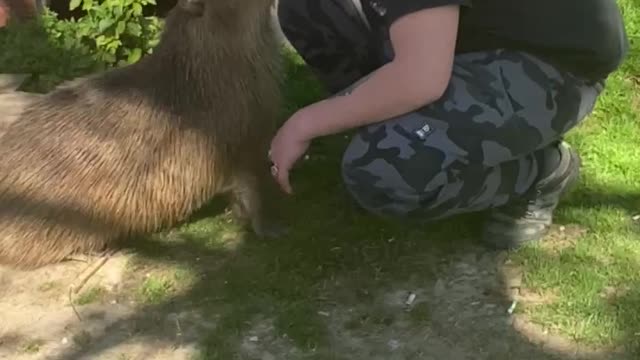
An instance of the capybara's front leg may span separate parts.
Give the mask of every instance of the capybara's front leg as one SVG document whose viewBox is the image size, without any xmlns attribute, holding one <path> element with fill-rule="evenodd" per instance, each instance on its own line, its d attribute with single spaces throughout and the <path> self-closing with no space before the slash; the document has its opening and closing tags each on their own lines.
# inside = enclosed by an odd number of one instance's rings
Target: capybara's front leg
<svg viewBox="0 0 640 360">
<path fill-rule="evenodd" d="M 232 210 L 236 218 L 250 226 L 254 233 L 261 238 L 273 238 L 281 236 L 287 233 L 287 229 L 281 222 L 279 209 L 281 205 L 278 201 L 281 200 L 276 194 L 275 184 L 274 180 L 269 177 L 268 171 L 255 171 L 252 173 L 245 173 L 237 177 L 234 182 L 232 202 Z"/>
</svg>

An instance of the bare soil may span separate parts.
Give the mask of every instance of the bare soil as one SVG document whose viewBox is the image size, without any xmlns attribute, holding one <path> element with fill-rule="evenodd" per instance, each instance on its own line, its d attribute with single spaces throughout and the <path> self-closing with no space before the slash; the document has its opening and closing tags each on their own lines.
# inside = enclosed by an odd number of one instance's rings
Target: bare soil
<svg viewBox="0 0 640 360">
<path fill-rule="evenodd" d="M 530 323 L 516 312 L 508 314 L 514 302 L 541 301 L 526 292 L 521 296 L 521 272 L 498 254 L 483 254 L 479 251 L 451 259 L 442 269 L 442 277 L 426 283 L 415 278 L 378 291 L 360 306 L 348 306 L 336 300 L 321 311 L 329 331 L 329 344 L 316 348 L 317 358 L 358 359 L 446 359 L 452 360 L 483 359 L 624 359 L 623 355 L 583 348 L 569 340 L 550 334 L 542 328 Z M 134 255 L 119 253 L 109 259 L 87 282 L 78 295 L 69 290 L 101 259 L 90 258 L 67 262 L 31 271 L 0 270 L 0 358 L 17 360 L 48 359 L 189 359 L 197 352 L 197 345 L 216 324 L 211 316 L 198 316 L 198 310 L 160 314 L 144 311 L 145 304 L 138 304 L 132 295 L 143 276 L 130 273 L 127 265 Z M 243 334 L 238 334 L 239 342 L 233 351 L 242 359 L 306 359 L 310 354 L 299 349 L 286 336 L 276 333 L 270 318 L 255 318 Z M 101 288 L 99 298 L 88 304 L 72 306 L 87 290 Z M 234 303 L 220 304 L 220 313 Z"/>
</svg>

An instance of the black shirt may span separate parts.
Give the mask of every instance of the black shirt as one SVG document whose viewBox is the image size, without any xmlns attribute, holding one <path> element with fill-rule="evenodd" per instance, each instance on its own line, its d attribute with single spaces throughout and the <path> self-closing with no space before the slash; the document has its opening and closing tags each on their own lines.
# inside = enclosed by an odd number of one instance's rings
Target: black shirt
<svg viewBox="0 0 640 360">
<path fill-rule="evenodd" d="M 387 31 L 389 26 L 398 18 L 413 11 L 445 5 L 455 4 L 461 6 L 460 20 L 456 53 L 503 48 L 526 51 L 544 58 L 559 67 L 585 77 L 597 80 L 605 78 L 620 65 L 627 53 L 629 45 L 622 17 L 615 0 L 530 0 L 526 1 L 508 0 L 362 0 L 363 11 L 373 27 Z"/>
</svg>

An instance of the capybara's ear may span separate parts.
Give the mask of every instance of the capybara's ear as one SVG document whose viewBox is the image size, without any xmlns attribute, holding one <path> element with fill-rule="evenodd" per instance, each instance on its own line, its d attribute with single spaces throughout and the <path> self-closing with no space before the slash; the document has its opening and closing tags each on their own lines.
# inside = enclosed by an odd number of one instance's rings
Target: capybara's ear
<svg viewBox="0 0 640 360">
<path fill-rule="evenodd" d="M 178 5 L 189 13 L 195 16 L 200 16 L 203 14 L 204 10 L 204 1 L 206 0 L 180 0 Z"/>
</svg>

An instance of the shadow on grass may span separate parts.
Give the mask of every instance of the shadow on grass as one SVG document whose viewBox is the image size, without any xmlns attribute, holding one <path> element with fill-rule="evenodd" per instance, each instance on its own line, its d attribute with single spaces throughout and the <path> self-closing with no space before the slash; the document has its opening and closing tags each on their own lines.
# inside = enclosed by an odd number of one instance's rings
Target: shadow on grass
<svg viewBox="0 0 640 360">
<path fill-rule="evenodd" d="M 511 302 L 508 293 L 509 281 L 501 271 L 504 259 L 502 255 L 484 251 L 475 244 L 473 228 L 479 223 L 475 215 L 441 222 L 426 229 L 400 223 L 382 223 L 355 210 L 333 181 L 327 180 L 322 184 L 306 188 L 286 213 L 296 230 L 290 236 L 268 242 L 248 238 L 232 250 L 225 249 L 217 232 L 211 230 L 212 219 L 201 214 L 198 220 L 160 240 L 144 240 L 135 245 L 136 256 L 156 264 L 176 264 L 195 273 L 198 280 L 185 293 L 143 306 L 136 315 L 113 324 L 94 345 L 57 357 L 70 360 L 96 355 L 130 339 L 160 341 L 173 344 L 196 342 L 201 350 L 201 359 L 265 358 L 265 352 L 277 359 L 534 359 L 570 359 L 578 349 L 567 342 L 551 341 L 545 347 L 537 343 L 546 341 L 542 333 L 522 335 L 507 312 Z M 181 322 L 182 335 L 175 336 L 175 325 L 168 320 L 168 314 L 192 314 Z M 313 172 L 328 168 L 326 161 L 301 168 L 301 177 L 310 178 Z M 409 312 L 403 304 L 410 292 L 417 294 L 416 299 Z M 618 305 L 627 307 L 636 304 L 637 299 L 629 296 Z M 134 333 L 119 331 L 123 327 L 135 328 Z M 325 173 L 329 179 L 337 179 L 336 173 Z M 259 339 L 255 344 L 247 339 L 254 335 Z M 599 359 L 605 357 L 585 356 L 582 359 Z M 318 195 L 323 190 L 329 191 L 329 196 Z"/>
<path fill-rule="evenodd" d="M 567 206 L 573 208 L 581 208 L 585 209 L 592 208 L 607 208 L 620 210 L 631 216 L 640 215 L 640 193 L 625 189 L 621 189 L 609 188 L 605 189 L 601 188 L 591 188 L 581 187 L 571 194 L 571 201 L 567 202 Z"/>
</svg>

